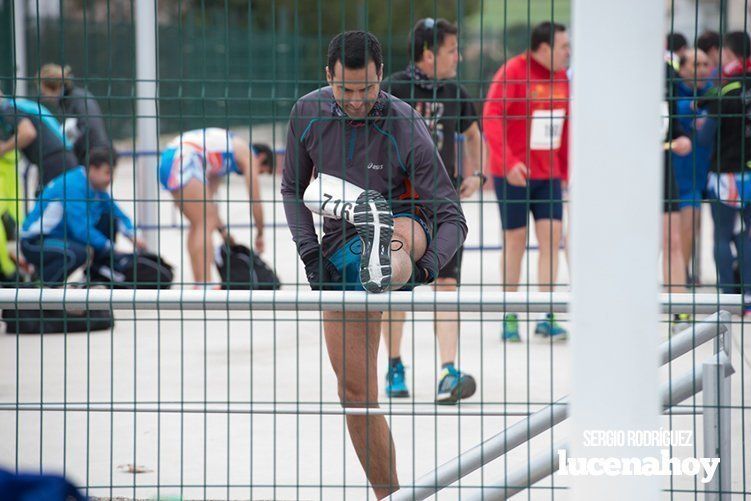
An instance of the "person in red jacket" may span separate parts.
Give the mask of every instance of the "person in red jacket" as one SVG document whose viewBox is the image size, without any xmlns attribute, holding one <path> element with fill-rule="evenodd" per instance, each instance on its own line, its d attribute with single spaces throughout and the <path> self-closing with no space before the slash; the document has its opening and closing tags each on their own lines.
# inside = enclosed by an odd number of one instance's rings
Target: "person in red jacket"
<svg viewBox="0 0 751 501">
<path fill-rule="evenodd" d="M 567 155 L 569 82 L 566 72 L 570 56 L 570 41 L 564 25 L 544 21 L 533 29 L 529 51 L 508 60 L 495 74 L 487 96 L 483 112 L 483 127 L 489 149 L 489 166 L 494 179 L 503 228 L 502 270 L 506 292 L 518 289 L 522 261 L 526 247 L 528 214 L 533 213 L 539 246 L 538 277 L 540 291 L 550 291 L 556 280 L 559 248 L 562 230 L 562 183 L 567 179 L 568 163 Z M 546 337 L 565 338 L 567 334 L 551 313 L 536 325 L 535 333 Z M 508 313 L 504 318 L 503 339 L 507 341 L 520 341 L 517 315 Z"/>
</svg>

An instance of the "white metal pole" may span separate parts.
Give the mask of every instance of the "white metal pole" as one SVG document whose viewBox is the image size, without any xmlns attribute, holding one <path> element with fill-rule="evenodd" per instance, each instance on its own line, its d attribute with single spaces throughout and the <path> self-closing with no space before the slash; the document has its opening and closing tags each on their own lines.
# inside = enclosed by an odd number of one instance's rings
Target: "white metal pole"
<svg viewBox="0 0 751 501">
<path fill-rule="evenodd" d="M 476 291 L 450 291 L 432 292 L 425 290 L 392 292 L 381 294 L 371 294 L 359 291 L 318 291 L 289 289 L 276 291 L 260 290 L 150 290 L 47 288 L 0 289 L 0 309 L 33 310 L 37 309 L 82 308 L 104 310 L 129 310 L 268 311 L 413 311 L 425 312 L 452 311 L 494 313 L 517 312 L 567 312 L 569 303 L 569 293 L 507 293 L 502 297 Z M 717 302 L 737 305 L 728 309 L 738 314 L 742 312 L 740 295 L 720 295 L 708 293 L 695 295 L 693 304 L 687 294 L 664 295 L 662 301 L 664 312 L 711 313 L 718 308 Z M 676 356 L 706 341 L 711 332 L 718 332 L 717 326 L 707 322 L 708 326 L 698 325 L 695 330 L 689 329 L 671 338 L 670 354 Z M 660 351 L 663 361 L 667 355 L 668 349 L 665 344 Z"/>
<path fill-rule="evenodd" d="M 28 83 L 26 79 L 27 60 L 26 57 L 26 0 L 14 0 L 13 4 L 14 18 L 14 62 L 15 66 L 14 93 L 16 97 L 28 97 Z"/>
<path fill-rule="evenodd" d="M 590 430 L 656 430 L 659 424 L 658 361 L 658 260 L 661 213 L 662 140 L 660 136 L 660 104 L 663 98 L 664 63 L 662 59 L 664 27 L 664 3 L 647 0 L 605 2 L 601 0 L 574 0 L 572 35 L 573 52 L 571 225 L 572 291 L 572 458 L 611 457 L 659 457 L 657 448 L 618 446 L 606 447 L 584 446 L 584 432 Z M 624 500 L 657 501 L 659 494 L 659 478 L 654 476 L 578 476 L 572 477 L 572 500 Z"/>
<path fill-rule="evenodd" d="M 156 35 L 158 29 L 156 15 L 156 0 L 137 0 L 135 6 L 136 42 L 136 88 L 137 104 L 136 109 L 137 151 L 156 151 L 158 147 L 157 97 L 157 57 L 158 51 Z M 158 243 L 156 227 L 158 222 L 158 207 L 157 203 L 158 187 L 156 160 L 148 155 L 136 156 L 136 213 L 138 224 L 149 227 L 142 235 L 150 248 L 156 251 Z"/>
</svg>

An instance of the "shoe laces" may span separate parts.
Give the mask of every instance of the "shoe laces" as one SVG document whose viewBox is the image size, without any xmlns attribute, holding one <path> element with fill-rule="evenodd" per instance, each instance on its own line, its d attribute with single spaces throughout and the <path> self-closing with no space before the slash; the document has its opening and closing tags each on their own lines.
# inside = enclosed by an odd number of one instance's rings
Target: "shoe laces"
<svg viewBox="0 0 751 501">
<path fill-rule="evenodd" d="M 398 379 L 404 379 L 405 367 L 401 362 L 396 364 L 390 365 L 388 371 L 388 377 L 391 382 Z"/>
</svg>

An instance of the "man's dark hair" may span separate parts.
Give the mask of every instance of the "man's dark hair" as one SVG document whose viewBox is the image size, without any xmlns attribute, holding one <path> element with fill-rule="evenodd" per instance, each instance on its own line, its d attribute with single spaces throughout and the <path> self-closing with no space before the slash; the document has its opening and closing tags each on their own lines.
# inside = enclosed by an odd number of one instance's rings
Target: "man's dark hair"
<svg viewBox="0 0 751 501">
<path fill-rule="evenodd" d="M 380 74 L 383 62 L 382 49 L 379 41 L 372 33 L 363 31 L 348 31 L 336 35 L 331 41 L 328 48 L 327 65 L 329 70 L 333 75 L 335 64 L 340 61 L 343 67 L 351 69 L 361 69 L 366 67 L 368 62 L 372 60 L 375 65 L 376 71 Z"/>
<path fill-rule="evenodd" d="M 262 157 L 261 164 L 266 167 L 268 167 L 273 174 L 275 167 L 275 156 L 274 151 L 270 147 L 270 146 L 264 143 L 254 143 L 250 146 L 255 155 L 261 155 Z"/>
<path fill-rule="evenodd" d="M 408 51 L 414 62 L 419 62 L 422 60 L 424 51 L 429 50 L 436 52 L 443 44 L 447 36 L 452 35 L 458 35 L 458 29 L 456 25 L 442 18 L 437 19 L 429 18 L 424 18 L 417 22 L 409 34 L 408 47 Z"/>
<path fill-rule="evenodd" d="M 708 30 L 702 33 L 698 38 L 696 44 L 699 49 L 708 54 L 712 49 L 719 49 L 721 40 L 719 33 L 714 31 Z"/>
<path fill-rule="evenodd" d="M 533 28 L 530 38 L 530 49 L 534 52 L 544 43 L 548 44 L 552 49 L 554 42 L 555 34 L 559 32 L 565 32 L 567 28 L 563 24 L 546 21 L 541 23 L 540 23 Z"/>
<path fill-rule="evenodd" d="M 673 32 L 666 35 L 666 50 L 674 53 L 679 51 L 688 47 L 688 42 L 686 38 L 682 33 L 677 32 Z"/>
<path fill-rule="evenodd" d="M 114 169 L 118 160 L 117 152 L 113 149 L 104 147 L 94 147 L 87 152 L 88 166 L 100 167 L 104 164 L 109 164 Z"/>
<path fill-rule="evenodd" d="M 751 57 L 751 40 L 748 33 L 744 31 L 734 31 L 726 34 L 724 38 L 724 47 L 728 49 L 739 58 L 744 59 Z"/>
</svg>

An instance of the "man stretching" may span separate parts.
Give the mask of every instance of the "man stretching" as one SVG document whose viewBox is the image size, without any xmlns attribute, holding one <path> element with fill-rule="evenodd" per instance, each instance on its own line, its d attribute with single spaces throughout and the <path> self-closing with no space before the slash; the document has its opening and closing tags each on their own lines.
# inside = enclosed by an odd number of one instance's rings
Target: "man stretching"
<svg viewBox="0 0 751 501">
<path fill-rule="evenodd" d="M 312 289 L 386 291 L 432 282 L 464 241 L 467 229 L 457 194 L 421 117 L 407 104 L 380 91 L 383 68 L 381 45 L 372 34 L 358 30 L 337 35 L 329 45 L 326 72 L 329 85 L 300 98 L 291 112 L 282 187 L 286 217 Z M 337 377 L 340 401 L 344 407 L 377 407 L 377 360 L 382 312 L 323 312 L 324 331 L 330 360 Z M 398 489 L 393 443 L 387 423 L 383 415 L 346 415 L 350 438 L 375 494 L 381 499 Z M 324 216 L 323 237 L 319 244 L 311 209 Z"/>
</svg>

